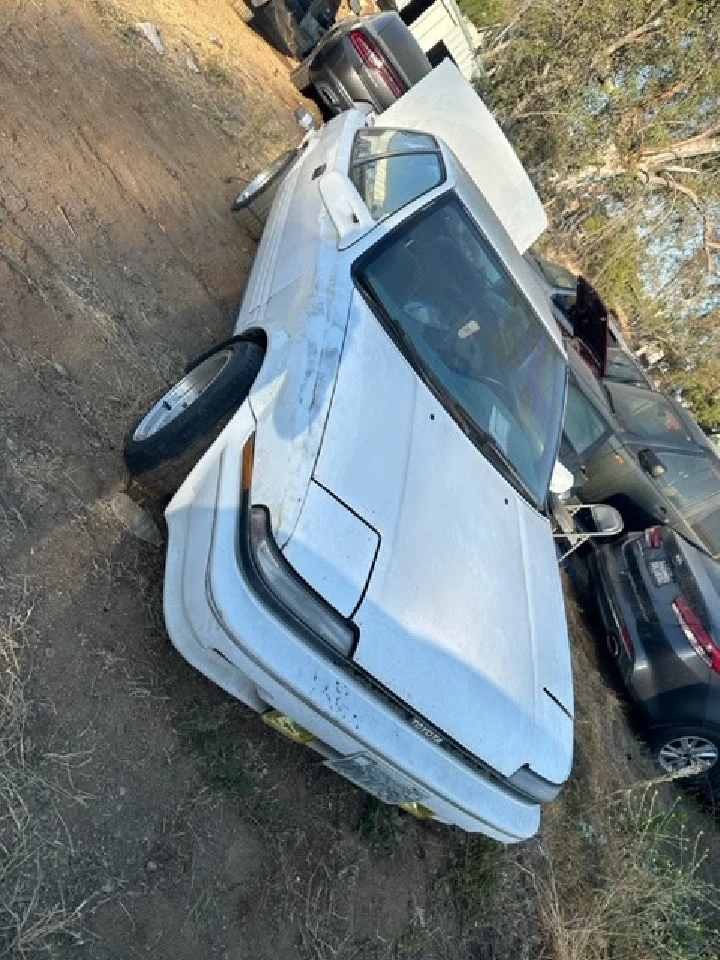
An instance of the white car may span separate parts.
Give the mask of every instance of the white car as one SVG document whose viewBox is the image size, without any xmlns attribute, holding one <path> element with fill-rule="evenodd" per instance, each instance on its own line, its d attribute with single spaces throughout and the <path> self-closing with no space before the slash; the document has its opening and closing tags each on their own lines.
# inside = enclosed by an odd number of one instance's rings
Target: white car
<svg viewBox="0 0 720 960">
<path fill-rule="evenodd" d="M 436 69 L 370 127 L 360 112 L 348 111 L 305 138 L 301 148 L 252 183 L 239 202 L 263 198 L 270 183 L 275 193 L 232 339 L 209 353 L 130 430 L 125 448 L 129 469 L 157 479 L 190 471 L 166 510 L 169 535 L 165 580 L 165 618 L 172 643 L 190 663 L 285 734 L 314 748 L 331 768 L 385 802 L 510 843 L 531 836 L 539 826 L 540 804 L 553 798 L 570 773 L 573 741 L 573 692 L 563 597 L 546 503 L 561 430 L 567 363 L 548 301 L 521 254 L 546 226 L 542 207 L 515 155 L 473 90 L 450 63 Z"/>
</svg>

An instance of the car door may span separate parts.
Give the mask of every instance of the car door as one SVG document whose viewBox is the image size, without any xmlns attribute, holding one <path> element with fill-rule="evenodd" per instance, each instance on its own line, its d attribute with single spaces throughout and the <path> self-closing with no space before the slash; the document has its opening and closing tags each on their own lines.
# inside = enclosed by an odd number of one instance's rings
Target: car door
<svg viewBox="0 0 720 960">
<path fill-rule="evenodd" d="M 586 390 L 581 389 L 579 379 L 572 375 L 569 380 L 560 456 L 561 461 L 575 476 L 574 493 L 585 502 L 610 502 L 619 509 L 627 526 L 633 529 L 641 529 L 655 522 L 661 522 L 667 516 L 659 509 L 664 500 L 659 495 L 651 479 L 643 469 L 636 454 L 627 443 L 625 435 L 597 394 L 595 403 L 590 398 L 595 394 L 586 383 Z"/>
<path fill-rule="evenodd" d="M 618 434 L 618 428 L 607 405 L 603 399 L 602 392 L 597 382 L 578 355 L 569 349 L 568 354 L 569 376 L 560 453 L 560 461 L 575 475 L 575 493 L 588 502 L 601 501 L 614 492 L 617 482 L 617 468 L 622 465 L 616 457 L 622 447 L 622 441 Z"/>
<path fill-rule="evenodd" d="M 655 452 L 665 471 L 653 481 L 663 505 L 668 522 L 689 540 L 696 541 L 714 554 L 718 552 L 720 533 L 718 519 L 720 515 L 720 462 L 712 452 L 657 448 Z"/>
<path fill-rule="evenodd" d="M 686 411 L 680 410 L 672 400 L 660 392 L 637 387 L 629 384 L 605 381 L 605 392 L 616 419 L 622 425 L 625 451 L 634 468 L 632 481 L 626 480 L 621 492 L 634 500 L 638 518 L 669 523 L 680 530 L 685 521 L 682 513 L 682 498 L 671 495 L 673 482 L 680 484 L 687 470 L 692 477 L 703 461 L 702 451 L 697 442 L 696 428 Z M 654 456 L 662 461 L 667 456 L 672 464 L 678 456 L 676 468 L 654 476 L 653 463 L 649 458 Z"/>
</svg>

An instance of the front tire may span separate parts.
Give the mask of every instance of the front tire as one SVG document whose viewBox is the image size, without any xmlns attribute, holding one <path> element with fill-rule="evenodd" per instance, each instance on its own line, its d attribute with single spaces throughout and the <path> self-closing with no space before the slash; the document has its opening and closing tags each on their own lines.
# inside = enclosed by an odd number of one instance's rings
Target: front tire
<svg viewBox="0 0 720 960">
<path fill-rule="evenodd" d="M 174 492 L 195 464 L 214 441 L 235 412 L 246 399 L 263 362 L 264 348 L 257 343 L 239 339 L 222 345 L 199 359 L 177 383 L 163 393 L 127 432 L 124 448 L 124 457 L 128 470 L 158 496 L 167 496 Z"/>
</svg>

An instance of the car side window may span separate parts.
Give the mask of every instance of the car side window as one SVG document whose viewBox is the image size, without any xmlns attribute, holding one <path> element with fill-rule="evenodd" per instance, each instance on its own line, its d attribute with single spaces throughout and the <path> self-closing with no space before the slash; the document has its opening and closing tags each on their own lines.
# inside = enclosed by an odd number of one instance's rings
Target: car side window
<svg viewBox="0 0 720 960">
<path fill-rule="evenodd" d="M 576 302 L 576 296 L 574 292 L 569 293 L 554 293 L 551 298 L 553 302 L 563 314 L 567 318 L 569 319 L 572 308 Z"/>
<path fill-rule="evenodd" d="M 707 499 L 720 496 L 720 469 L 708 459 L 676 452 L 658 452 L 660 459 L 665 468 L 665 473 L 658 478 L 658 483 L 662 486 L 664 494 L 680 509 L 690 509 Z"/>
<path fill-rule="evenodd" d="M 638 437 L 671 444 L 680 444 L 693 441 L 690 432 L 678 413 L 666 397 L 657 392 L 609 381 L 606 385 L 614 411 L 623 426 Z"/>
<path fill-rule="evenodd" d="M 568 386 L 563 432 L 564 439 L 576 455 L 581 456 L 600 440 L 607 431 L 607 426 L 590 402 L 583 395 L 573 383 L 569 381 Z"/>
<path fill-rule="evenodd" d="M 383 220 L 414 200 L 441 184 L 445 177 L 442 159 L 437 142 L 431 135 L 415 132 L 391 129 L 371 128 L 358 131 L 354 143 L 349 174 L 350 178 L 366 204 L 373 219 L 377 221 Z"/>
</svg>

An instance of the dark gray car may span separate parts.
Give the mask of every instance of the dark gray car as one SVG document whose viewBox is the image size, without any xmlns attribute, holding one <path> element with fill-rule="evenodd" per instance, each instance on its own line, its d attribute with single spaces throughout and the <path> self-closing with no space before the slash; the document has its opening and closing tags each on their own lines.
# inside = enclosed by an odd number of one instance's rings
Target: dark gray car
<svg viewBox="0 0 720 960">
<path fill-rule="evenodd" d="M 598 549 L 589 559 L 591 578 L 609 647 L 617 663 L 625 685 L 647 724 L 656 762 L 665 773 L 698 771 L 694 779 L 709 778 L 715 787 L 720 781 L 720 565 L 668 527 L 657 526 Z"/>
<path fill-rule="evenodd" d="M 291 74 L 292 81 L 300 91 L 317 99 L 326 115 L 336 115 L 347 109 L 359 109 L 366 113 L 380 113 L 402 96 L 407 90 L 430 72 L 432 66 L 413 35 L 396 12 L 383 12 L 362 17 L 350 17 L 337 24 L 323 37 L 307 59 Z"/>
<path fill-rule="evenodd" d="M 591 503 L 606 502 L 616 507 L 622 515 L 627 530 L 642 530 L 655 523 L 668 524 L 686 539 L 715 558 L 720 558 L 720 459 L 695 420 L 677 401 L 659 392 L 629 384 L 597 379 L 573 351 L 568 351 L 569 378 L 560 459 L 575 475 L 575 491 L 582 501 Z"/>
</svg>

